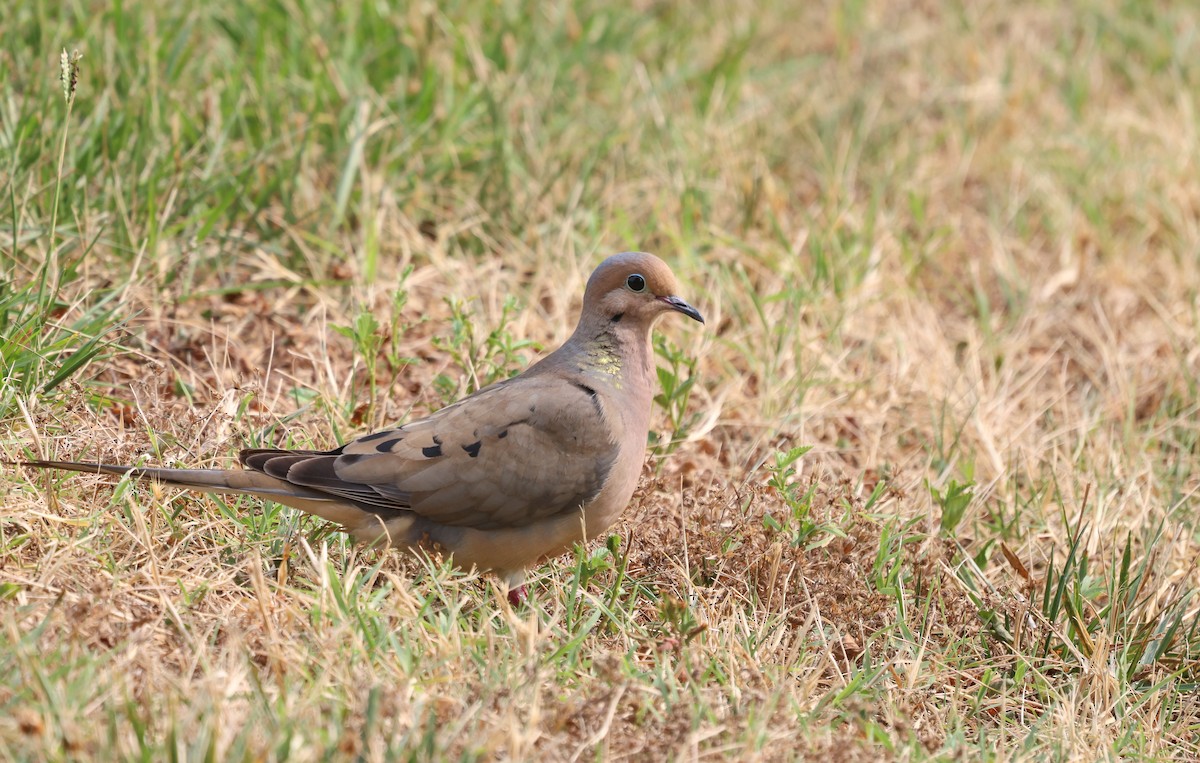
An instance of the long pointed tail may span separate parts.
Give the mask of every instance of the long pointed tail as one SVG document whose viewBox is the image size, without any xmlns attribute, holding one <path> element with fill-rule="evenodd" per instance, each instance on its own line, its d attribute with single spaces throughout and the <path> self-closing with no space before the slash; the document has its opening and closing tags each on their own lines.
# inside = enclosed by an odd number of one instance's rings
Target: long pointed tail
<svg viewBox="0 0 1200 763">
<path fill-rule="evenodd" d="M 258 471 L 243 469 L 222 470 L 214 469 L 180 469 L 47 460 L 33 460 L 18 463 L 28 467 L 120 476 L 129 475 L 137 479 L 156 481 L 173 486 L 210 493 L 253 495 L 287 505 L 343 525 L 352 531 L 362 524 L 368 513 L 333 496 L 286 482 Z"/>
<path fill-rule="evenodd" d="M 180 469 L 47 460 L 34 460 L 21 463 L 31 467 L 120 476 L 129 475 L 137 479 L 150 480 L 206 492 L 229 493 L 245 493 L 268 497 L 300 497 L 312 499 L 329 498 L 315 491 L 308 491 L 259 472 L 242 470 L 192 469 Z"/>
</svg>

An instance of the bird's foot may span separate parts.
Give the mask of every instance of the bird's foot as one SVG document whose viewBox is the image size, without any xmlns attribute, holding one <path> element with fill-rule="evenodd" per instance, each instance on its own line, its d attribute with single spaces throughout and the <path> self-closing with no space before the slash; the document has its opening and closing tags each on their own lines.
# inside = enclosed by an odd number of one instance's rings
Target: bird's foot
<svg viewBox="0 0 1200 763">
<path fill-rule="evenodd" d="M 508 592 L 508 600 L 511 606 L 518 606 L 526 600 L 527 596 L 526 586 L 522 584 L 514 588 L 511 588 Z"/>
</svg>

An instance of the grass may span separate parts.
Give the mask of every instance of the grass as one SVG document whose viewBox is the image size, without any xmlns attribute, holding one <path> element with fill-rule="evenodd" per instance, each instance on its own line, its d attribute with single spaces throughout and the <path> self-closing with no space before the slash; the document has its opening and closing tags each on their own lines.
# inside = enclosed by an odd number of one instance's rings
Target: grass
<svg viewBox="0 0 1200 763">
<path fill-rule="evenodd" d="M 1200 753 L 1197 483 L 1200 244 L 1200 13 L 1185 5 L 1117 2 L 648 4 L 479 2 L 417 5 L 219 2 L 178 7 L 131 0 L 118 4 L 13 2 L 0 8 L 0 342 L 0 460 L 34 456 L 193 465 L 227 463 L 240 446 L 326 447 L 378 425 L 423 413 L 523 366 L 570 334 L 587 273 L 608 252 L 635 248 L 663 254 L 709 322 L 702 330 L 667 324 L 657 345 L 662 386 L 642 485 L 610 539 L 542 566 L 528 608 L 512 610 L 488 579 L 361 548 L 279 506 L 5 468 L 0 479 L 0 755 L 5 759 L 686 759 L 702 757 L 857 760 L 1194 760 Z M 73 101 L 58 80 L 62 51 L 80 51 Z"/>
</svg>

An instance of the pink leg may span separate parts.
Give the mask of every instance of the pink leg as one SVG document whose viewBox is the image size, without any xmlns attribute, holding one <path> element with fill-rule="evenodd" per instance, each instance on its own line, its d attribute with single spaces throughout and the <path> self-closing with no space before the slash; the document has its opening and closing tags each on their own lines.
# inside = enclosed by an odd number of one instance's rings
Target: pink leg
<svg viewBox="0 0 1200 763">
<path fill-rule="evenodd" d="M 523 603 L 527 597 L 526 585 L 522 584 L 509 590 L 508 595 L 509 604 L 515 607 Z"/>
</svg>

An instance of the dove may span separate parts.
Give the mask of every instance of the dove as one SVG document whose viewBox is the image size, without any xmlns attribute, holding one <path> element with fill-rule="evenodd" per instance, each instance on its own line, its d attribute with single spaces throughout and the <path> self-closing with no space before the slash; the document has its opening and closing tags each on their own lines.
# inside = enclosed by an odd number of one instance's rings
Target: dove
<svg viewBox="0 0 1200 763">
<path fill-rule="evenodd" d="M 457 568 L 494 572 L 504 583 L 513 606 L 526 599 L 526 572 L 532 566 L 602 534 L 619 518 L 637 486 L 646 447 L 657 374 L 650 334 L 660 316 L 676 312 L 704 324 L 702 314 L 679 296 L 676 280 L 666 263 L 650 253 L 626 252 L 604 259 L 587 280 L 579 323 L 567 342 L 517 376 L 492 384 L 424 418 L 362 436 L 331 450 L 246 449 L 239 453 L 240 469 L 185 469 L 47 460 L 24 461 L 28 467 L 121 475 L 203 492 L 250 495 L 286 505 L 335 523 L 362 543 L 391 545 L 411 552 L 448 556 Z"/>
</svg>

